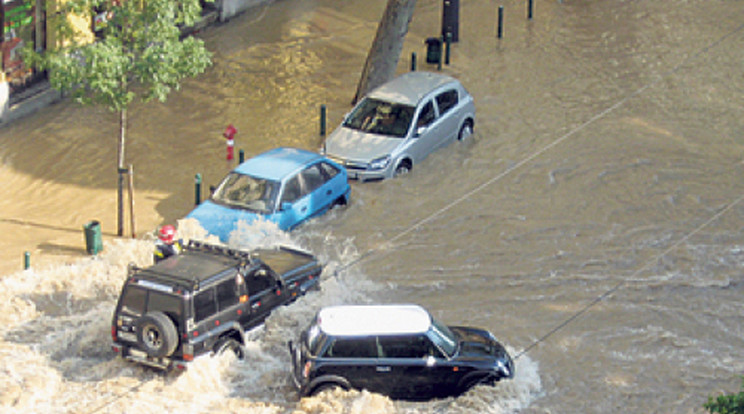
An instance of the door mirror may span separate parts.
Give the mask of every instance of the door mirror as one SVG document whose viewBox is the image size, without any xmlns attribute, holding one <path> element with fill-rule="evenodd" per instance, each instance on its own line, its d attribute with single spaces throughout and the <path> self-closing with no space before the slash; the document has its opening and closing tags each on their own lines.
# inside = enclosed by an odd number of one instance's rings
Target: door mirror
<svg viewBox="0 0 744 414">
<path fill-rule="evenodd" d="M 428 128 L 428 126 L 424 125 L 425 126 L 421 126 L 417 127 L 415 132 L 414 137 L 418 137 L 424 134 Z"/>
<path fill-rule="evenodd" d="M 281 211 L 286 211 L 291 210 L 292 206 L 292 203 L 287 201 L 285 201 L 281 203 L 280 207 Z"/>
<path fill-rule="evenodd" d="M 434 367 L 436 364 L 436 358 L 433 356 L 430 355 L 426 357 L 426 366 L 429 367 Z"/>
</svg>

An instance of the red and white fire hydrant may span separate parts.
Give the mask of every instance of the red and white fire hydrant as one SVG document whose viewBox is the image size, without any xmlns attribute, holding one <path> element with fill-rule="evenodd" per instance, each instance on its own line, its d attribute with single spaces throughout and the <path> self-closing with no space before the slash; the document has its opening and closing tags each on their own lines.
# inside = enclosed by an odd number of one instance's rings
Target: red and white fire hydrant
<svg viewBox="0 0 744 414">
<path fill-rule="evenodd" d="M 234 158 L 234 136 L 237 132 L 237 129 L 230 123 L 226 128 L 223 134 L 227 141 L 227 158 L 226 156 L 227 161 L 232 161 Z"/>
</svg>

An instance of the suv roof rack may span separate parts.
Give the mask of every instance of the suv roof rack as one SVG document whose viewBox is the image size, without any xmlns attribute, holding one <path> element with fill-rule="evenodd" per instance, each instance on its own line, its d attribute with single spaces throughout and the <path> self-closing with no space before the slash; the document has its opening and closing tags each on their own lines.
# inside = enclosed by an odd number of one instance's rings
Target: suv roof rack
<svg viewBox="0 0 744 414">
<path fill-rule="evenodd" d="M 190 277 L 184 277 L 184 275 L 175 275 L 155 269 L 151 266 L 145 268 L 139 267 L 131 263 L 128 269 L 128 277 L 133 277 L 136 273 L 145 272 L 147 278 L 167 283 L 174 286 L 186 288 L 192 290 L 197 290 L 201 284 L 215 276 L 223 273 L 223 271 L 211 274 L 196 274 Z M 190 240 L 184 247 L 184 251 L 198 252 L 228 257 L 238 261 L 234 266 L 229 266 L 230 269 L 237 267 L 252 266 L 260 261 L 254 253 L 193 240 Z M 229 270 L 227 265 L 224 270 Z"/>
</svg>

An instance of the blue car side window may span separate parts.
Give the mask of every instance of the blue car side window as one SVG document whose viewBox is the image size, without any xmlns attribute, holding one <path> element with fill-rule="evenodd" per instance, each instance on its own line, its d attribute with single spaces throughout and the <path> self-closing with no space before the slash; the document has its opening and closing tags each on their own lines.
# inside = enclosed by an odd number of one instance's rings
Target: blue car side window
<svg viewBox="0 0 744 414">
<path fill-rule="evenodd" d="M 287 202 L 291 203 L 298 199 L 301 195 L 301 188 L 298 175 L 289 180 L 286 185 L 281 199 L 281 203 Z"/>
</svg>

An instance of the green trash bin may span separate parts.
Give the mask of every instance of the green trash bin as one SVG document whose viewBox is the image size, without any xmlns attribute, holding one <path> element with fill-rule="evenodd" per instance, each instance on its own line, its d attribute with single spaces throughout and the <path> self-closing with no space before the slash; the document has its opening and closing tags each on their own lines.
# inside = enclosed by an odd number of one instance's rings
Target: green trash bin
<svg viewBox="0 0 744 414">
<path fill-rule="evenodd" d="M 96 220 L 92 220 L 83 226 L 85 235 L 86 249 L 87 253 L 92 255 L 96 255 L 103 249 L 100 223 Z"/>
<path fill-rule="evenodd" d="M 442 44 L 442 39 L 435 37 L 431 37 L 424 40 L 427 48 L 426 58 L 426 62 L 430 64 L 435 64 L 441 62 Z"/>
</svg>

